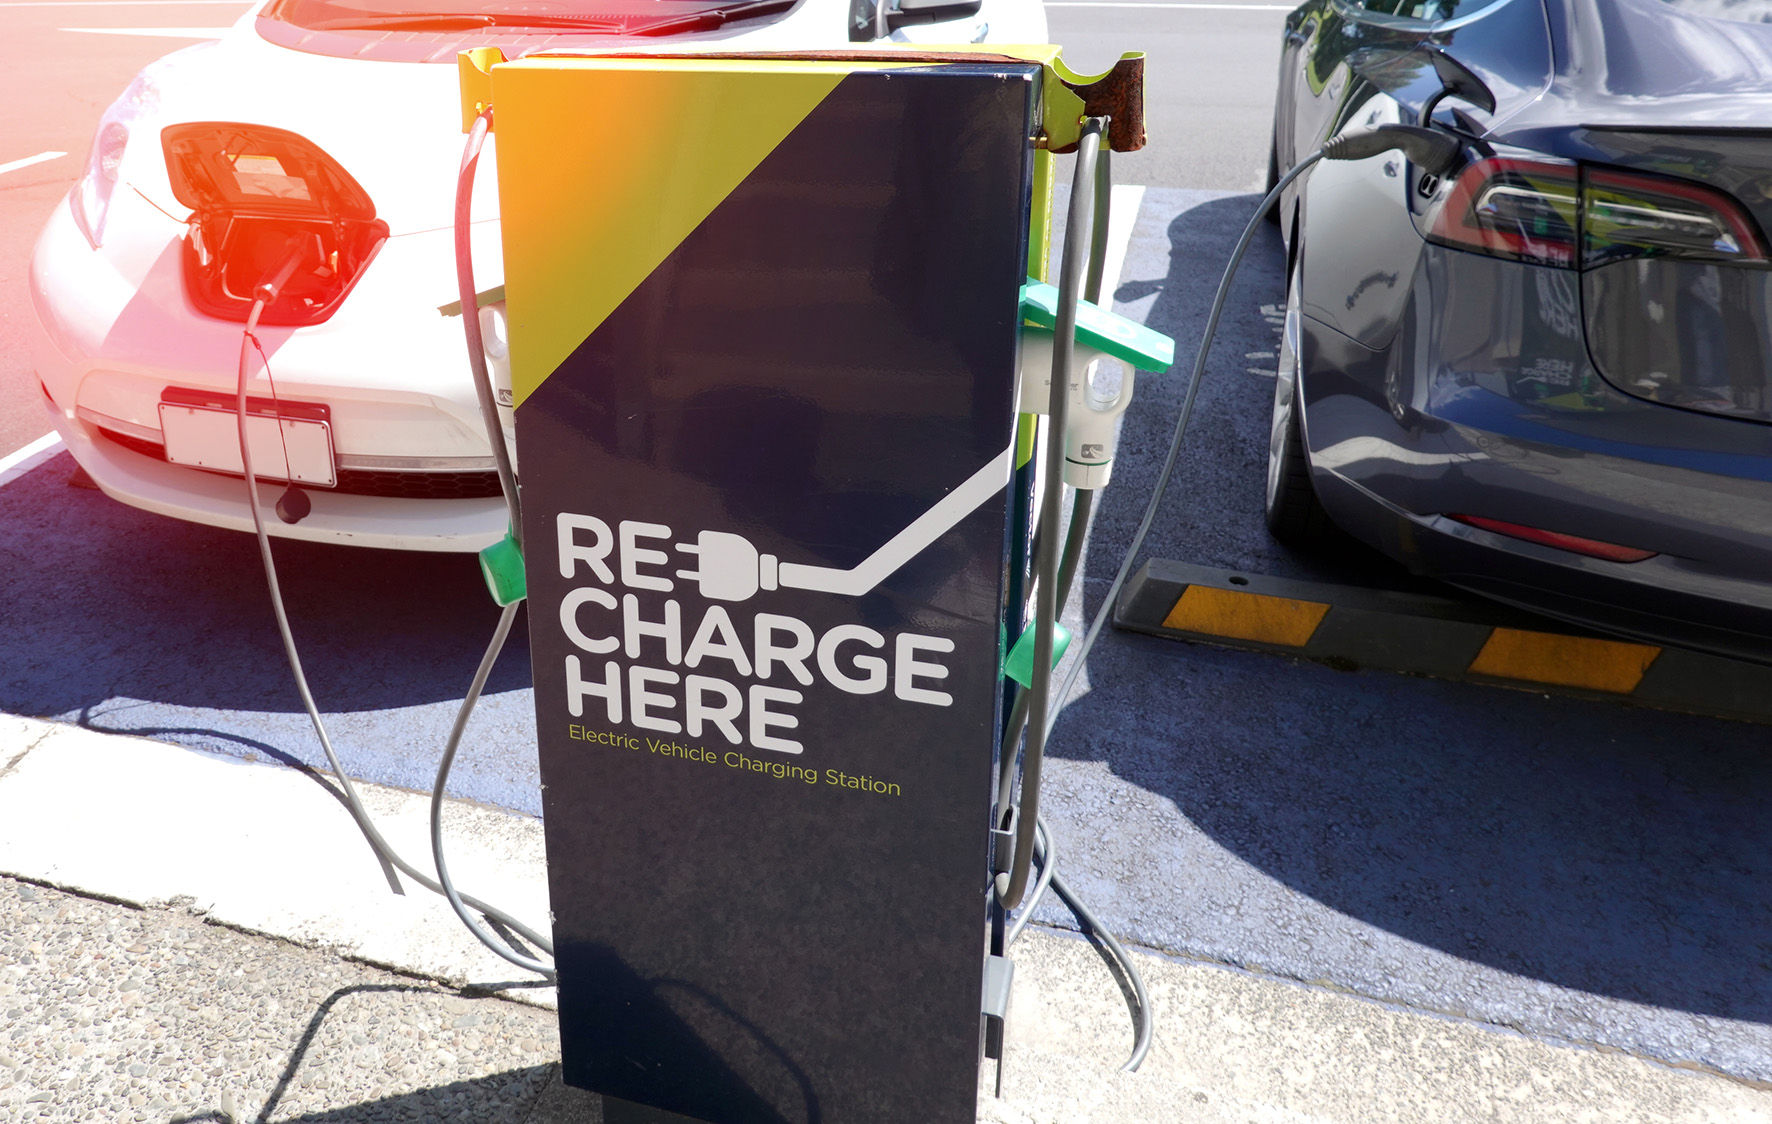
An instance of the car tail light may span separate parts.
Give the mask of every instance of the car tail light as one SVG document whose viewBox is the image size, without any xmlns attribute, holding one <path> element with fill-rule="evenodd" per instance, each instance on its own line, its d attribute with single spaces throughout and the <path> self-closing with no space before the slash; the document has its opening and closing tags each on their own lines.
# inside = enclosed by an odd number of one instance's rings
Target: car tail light
<svg viewBox="0 0 1772 1124">
<path fill-rule="evenodd" d="M 254 289 L 277 265 L 295 235 L 314 239 L 314 250 L 260 319 L 265 324 L 300 325 L 323 321 L 337 308 L 389 233 L 364 189 L 324 151 L 299 134 L 272 127 L 221 122 L 196 122 L 169 126 L 162 131 L 162 142 L 173 192 L 192 212 L 185 242 L 184 271 L 187 292 L 198 309 L 211 315 L 244 322 L 254 301 Z"/>
<path fill-rule="evenodd" d="M 1466 165 L 1428 212 L 1426 226 L 1429 241 L 1486 254 L 1561 268 L 1591 268 L 1627 258 L 1663 257 L 1712 262 L 1763 262 L 1768 258 L 1765 241 L 1753 219 L 1731 197 L 1703 185 L 1657 176 L 1588 167 L 1565 161 L 1494 156 Z"/>
<path fill-rule="evenodd" d="M 1753 219 L 1735 201 L 1717 190 L 1689 182 L 1591 168 L 1586 175 L 1583 197 L 1584 267 L 1589 268 L 1625 258 L 1669 256 L 1687 260 L 1744 262 L 1766 260 L 1766 245 Z"/>
<path fill-rule="evenodd" d="M 1429 217 L 1429 240 L 1490 255 L 1573 269 L 1579 259 L 1580 219 L 1580 169 L 1573 163 L 1495 157 L 1474 161 L 1460 172 Z"/>
<path fill-rule="evenodd" d="M 1609 561 L 1624 563 L 1640 562 L 1656 556 L 1656 552 L 1623 546 L 1489 518 L 1465 514 L 1447 514 L 1449 519 L 1490 532 L 1518 539 Z"/>
</svg>

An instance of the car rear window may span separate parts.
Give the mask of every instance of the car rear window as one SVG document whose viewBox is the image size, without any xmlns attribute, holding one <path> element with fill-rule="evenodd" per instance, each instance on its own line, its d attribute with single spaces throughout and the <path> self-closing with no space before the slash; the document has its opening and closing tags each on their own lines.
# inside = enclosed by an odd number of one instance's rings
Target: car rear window
<svg viewBox="0 0 1772 1124">
<path fill-rule="evenodd" d="M 1691 14 L 1717 19 L 1748 23 L 1772 23 L 1772 0 L 1662 0 L 1668 5 Z"/>
</svg>

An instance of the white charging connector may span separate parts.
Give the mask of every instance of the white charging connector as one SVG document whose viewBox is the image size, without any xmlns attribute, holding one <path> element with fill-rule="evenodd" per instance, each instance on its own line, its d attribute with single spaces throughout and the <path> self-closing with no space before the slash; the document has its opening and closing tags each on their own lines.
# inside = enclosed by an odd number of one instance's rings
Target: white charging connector
<svg viewBox="0 0 1772 1124">
<path fill-rule="evenodd" d="M 478 312 L 481 334 L 481 345 L 495 392 L 495 398 L 499 406 L 508 409 L 514 405 L 511 375 L 507 319 L 503 301 L 497 301 L 480 306 Z"/>
<path fill-rule="evenodd" d="M 1095 490 L 1109 485 L 1117 449 L 1120 417 L 1133 401 L 1136 368 L 1078 339 L 1069 390 L 1069 411 L 1066 418 L 1064 483 L 1079 490 Z M 1031 414 L 1045 414 L 1050 397 L 1053 333 L 1039 328 L 1024 328 L 1021 334 L 1022 352 L 1018 410 Z"/>
</svg>

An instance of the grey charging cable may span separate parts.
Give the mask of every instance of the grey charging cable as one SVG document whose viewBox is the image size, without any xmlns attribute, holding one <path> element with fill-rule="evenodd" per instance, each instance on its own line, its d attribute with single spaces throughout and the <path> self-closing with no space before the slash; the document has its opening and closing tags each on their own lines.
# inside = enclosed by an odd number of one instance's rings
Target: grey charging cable
<svg viewBox="0 0 1772 1124">
<path fill-rule="evenodd" d="M 401 858 L 377 829 L 335 751 L 307 681 L 289 623 L 261 505 L 246 424 L 250 352 L 260 316 L 300 264 L 307 246 L 296 246 L 267 282 L 258 286 L 242 339 L 236 391 L 236 422 L 250 511 L 282 644 L 299 694 L 333 774 L 345 794 L 347 808 L 380 860 L 431 891 L 445 895 L 460 915 L 469 906 L 551 955 L 552 942 L 516 918 L 476 898 L 457 894 L 444 881 L 434 880 Z M 511 613 L 508 609 L 476 675 L 474 687 L 460 709 L 445 752 L 435 792 L 441 791 L 467 719 L 509 629 Z M 476 935 L 507 960 L 552 979 L 552 968 L 503 945 L 492 943 L 478 926 L 469 924 Z M 438 812 L 433 799 L 433 848 L 437 847 Z"/>
<path fill-rule="evenodd" d="M 1174 474 L 1204 374 L 1205 365 L 1233 279 L 1262 220 L 1288 186 L 1326 154 L 1320 150 L 1309 155 L 1286 173 L 1262 200 L 1239 239 L 1221 277 L 1196 354 L 1187 389 L 1163 466 L 1134 537 L 1053 701 L 1057 703 L 1048 717 L 1044 689 L 1049 685 L 1041 673 L 1050 669 L 1050 648 L 1036 650 L 1033 686 L 1017 695 L 1008 727 L 999 791 L 1007 793 L 1015 762 L 1007 747 L 1013 744 L 1023 722 L 1029 722 L 1028 748 L 1024 756 L 1022 815 L 1026 815 L 1029 777 L 1038 785 L 1040 757 L 1065 704 L 1144 544 Z M 1049 884 L 1083 925 L 1096 934 L 1127 975 L 1138 1006 L 1138 1027 L 1133 1052 L 1122 1069 L 1135 1072 L 1151 1045 L 1148 993 L 1127 951 L 1056 873 L 1056 853 L 1047 827 L 1037 814 L 1037 790 L 1031 807 L 1036 811 L 1031 823 L 1019 821 L 1016 864 L 1009 875 L 999 877 L 1006 909 L 1018 904 L 1027 877 L 1022 855 L 1031 863 L 1037 833 L 1041 872 L 1032 897 L 1009 930 L 1007 942 L 1019 936 Z M 1352 134 L 1329 158 L 1358 159 L 1392 147 L 1421 146 L 1415 134 L 1393 136 L 1383 129 L 1367 134 Z M 1075 555 L 1086 529 L 1088 506 L 1080 501 L 1073 513 L 1064 552 L 1069 565 L 1053 591 L 1062 604 L 1074 575 Z M 1039 534 L 1047 544 L 1056 532 L 1056 508 L 1049 479 Z M 1074 189 L 1064 248 L 1066 264 L 1073 260 L 1072 230 L 1081 212 Z M 1035 618 L 1036 642 L 1048 634 L 1052 617 L 1044 616 L 1048 602 L 1038 598 Z M 1067 306 L 1074 311 L 1074 297 L 1065 295 L 1066 272 L 1061 274 L 1060 317 Z M 1055 367 L 1063 353 L 1066 376 L 1069 369 L 1069 348 L 1055 342 Z M 1099 289 L 1100 267 L 1091 261 L 1091 289 Z M 1043 568 L 1038 579 L 1044 592 L 1047 574 Z M 1059 373 L 1054 374 L 1054 390 L 1064 384 Z M 1079 164 L 1084 160 L 1085 144 L 1078 145 Z M 1084 183 L 1085 172 L 1080 166 L 1075 179 Z M 1036 736 L 1041 723 L 1047 728 Z M 1058 330 L 1066 331 L 1062 318 Z"/>
<path fill-rule="evenodd" d="M 1027 743 L 1022 755 L 1022 775 L 1011 870 L 997 879 L 998 896 L 1005 909 L 1013 909 L 1022 901 L 1031 865 L 1039 804 L 1044 748 L 1051 725 L 1049 714 L 1054 624 L 1058 618 L 1059 524 L 1062 503 L 1065 436 L 1078 307 L 1085 266 L 1086 239 L 1091 229 L 1093 186 L 1105 120 L 1091 117 L 1083 125 L 1076 150 L 1074 180 L 1061 261 L 1057 314 L 1053 342 L 1053 370 L 1048 402 L 1044 454 L 1047 470 L 1042 494 L 1035 571 L 1034 646 Z"/>
<path fill-rule="evenodd" d="M 520 601 L 505 607 L 457 715 L 441 756 L 433 787 L 430 814 L 430 838 L 437 877 L 434 881 L 398 855 L 376 828 L 339 759 L 315 703 L 290 628 L 261 507 L 246 426 L 250 352 L 259 318 L 300 265 L 307 246 L 293 243 L 284 261 L 257 290 L 243 335 L 236 396 L 237 427 L 250 510 L 282 643 L 302 702 L 351 813 L 380 860 L 431 891 L 442 894 L 471 933 L 498 956 L 553 983 L 555 969 L 490 932 L 470 911 L 476 911 L 551 956 L 553 941 L 510 914 L 454 888 L 443 852 L 442 825 L 443 798 L 449 775 L 468 721 L 511 629 Z M 491 117 L 488 109 L 473 123 L 458 182 L 456 237 L 458 281 L 462 285 L 464 318 L 476 393 L 491 444 L 514 539 L 521 540 L 520 508 L 514 471 L 499 421 L 492 386 L 486 368 L 472 283 L 467 224 L 474 170 Z"/>
<path fill-rule="evenodd" d="M 1148 1052 L 1153 1034 L 1152 1008 L 1142 976 L 1127 950 L 1059 877 L 1050 831 L 1038 811 L 1042 760 L 1051 722 L 1045 714 L 1051 698 L 1053 628 L 1071 589 L 1084 545 L 1094 492 L 1085 488 L 1076 491 L 1062 549 L 1058 544 L 1065 428 L 1080 286 L 1092 301 L 1099 301 L 1106 252 L 1111 176 L 1101 138 L 1106 120 L 1094 117 L 1085 123 L 1079 140 L 1061 264 L 1046 445 L 1047 472 L 1035 548 L 1035 664 L 1029 686 L 1016 694 L 1004 737 L 998 792 L 1006 805 L 1014 777 L 1014 744 L 1027 728 L 1011 870 L 997 879 L 998 897 L 1006 910 L 1021 904 L 1031 866 L 1038 852 L 1042 866 L 1033 892 L 1005 937 L 1005 949 L 1020 935 L 1049 886 L 1057 891 L 1083 927 L 1100 941 L 1134 990 L 1135 1045 L 1122 1070 L 1135 1072 Z M 1090 239 L 1087 261 L 1083 256 L 1084 237 Z"/>
<path fill-rule="evenodd" d="M 1172 480 L 1232 280 L 1266 214 L 1277 205 L 1284 191 L 1320 159 L 1361 160 L 1395 148 L 1435 175 L 1447 172 L 1462 151 L 1456 138 L 1439 130 L 1391 124 L 1342 134 L 1300 160 L 1266 193 L 1241 235 L 1221 276 L 1198 347 L 1182 407 L 1177 418 L 1167 454 L 1136 532 L 1055 697 L 1056 706 L 1048 718 L 1040 698 L 1030 707 L 1036 720 L 1043 717 L 1047 728 L 1036 743 L 1034 729 L 1029 730 L 1029 745 L 1044 748 L 1102 628 L 1111 613 L 1137 559 Z M 1127 953 L 1111 933 L 1103 929 L 1056 872 L 1053 846 L 1044 824 L 1035 821 L 1042 838 L 1042 874 L 1033 899 L 1010 932 L 1019 934 L 1047 882 L 1084 925 L 1090 926 L 1129 975 L 1140 1009 L 1140 1029 L 1132 1056 L 1122 1069 L 1134 1071 L 1149 1049 L 1148 997 Z M 1012 743 L 1022 709 L 1019 696 L 1005 744 Z M 1044 685 L 1039 675 L 1048 666 L 1038 655 L 1034 671 L 1036 688 Z M 1098 267 L 1091 265 L 1092 282 L 1099 282 Z M 1080 537 L 1084 528 L 1074 525 L 1069 534 Z M 1077 211 L 1074 194 L 1070 222 L 1075 222 Z M 1066 255 L 1068 261 L 1072 247 L 1067 228 Z M 1046 533 L 1051 525 L 1043 521 L 1041 531 Z"/>
<path fill-rule="evenodd" d="M 471 244 L 471 207 L 474 181 L 485 138 L 492 127 L 493 111 L 489 105 L 477 115 L 469 131 L 458 176 L 454 215 L 454 244 L 458 287 L 470 366 L 479 406 L 493 453 L 513 539 L 520 549 L 522 542 L 521 512 L 517 479 L 498 415 L 494 389 L 487 367 L 482 334 L 478 313 L 478 296 L 474 289 Z"/>
<path fill-rule="evenodd" d="M 1069 696 L 1102 627 L 1112 610 L 1143 546 L 1172 479 L 1203 377 L 1208 354 L 1215 336 L 1231 282 L 1267 212 L 1277 205 L 1284 190 L 1321 159 L 1347 160 L 1364 159 L 1392 149 L 1401 150 L 1410 160 L 1439 175 L 1447 172 L 1461 151 L 1456 138 L 1440 130 L 1393 124 L 1339 134 L 1289 169 L 1263 198 L 1240 237 L 1222 275 L 1198 347 L 1184 402 L 1175 424 L 1169 449 L 1144 513 L 1120 567 L 1089 628 L 1057 696 L 1061 703 Z"/>
<path fill-rule="evenodd" d="M 1144 544 L 1173 477 L 1204 374 L 1205 365 L 1233 279 L 1254 236 L 1263 224 L 1263 218 L 1289 185 L 1325 155 L 1319 150 L 1308 155 L 1284 175 L 1269 191 L 1246 226 L 1221 277 L 1197 351 L 1181 411 L 1177 418 L 1167 454 L 1136 532 L 1075 656 L 1057 696 L 1061 706 L 1068 699 L 1102 628 L 1109 616 Z M 1055 712 L 1049 722 L 1055 722 L 1059 714 Z"/>
<path fill-rule="evenodd" d="M 1323 155 L 1315 152 L 1286 174 L 1262 201 L 1242 235 L 1221 278 L 1196 355 L 1182 409 L 1177 420 L 1168 454 L 1134 538 L 1055 698 L 1060 708 L 1064 705 L 1144 543 L 1171 480 L 1203 376 L 1205 364 L 1229 290 L 1230 283 L 1264 217 L 1285 188 Z M 1152 1040 L 1149 994 L 1126 949 L 1100 922 L 1056 872 L 1055 850 L 1045 823 L 1035 820 L 1040 840 L 1042 870 L 1034 895 L 1010 931 L 1009 941 L 1019 935 L 1048 884 L 1084 926 L 1097 935 L 1126 974 L 1138 1007 L 1137 1027 L 1133 1051 L 1122 1070 L 1135 1072 L 1148 1053 Z M 1019 722 L 1022 696 L 1018 695 L 1011 723 L 1010 741 Z M 1056 710 L 1047 721 L 1047 736 L 1039 742 L 1043 749 L 1062 710 Z M 1069 539 L 1080 539 L 1085 530 L 1074 517 Z M 1036 663 L 1036 677 L 1043 665 Z M 1029 729 L 1030 746 L 1035 736 Z"/>
</svg>

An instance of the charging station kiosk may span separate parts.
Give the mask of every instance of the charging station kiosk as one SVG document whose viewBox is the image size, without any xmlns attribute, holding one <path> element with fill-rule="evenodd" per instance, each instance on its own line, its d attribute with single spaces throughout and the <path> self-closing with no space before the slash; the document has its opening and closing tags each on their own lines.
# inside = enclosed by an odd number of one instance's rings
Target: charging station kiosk
<svg viewBox="0 0 1772 1124">
<path fill-rule="evenodd" d="M 1028 501 L 1013 488 L 1023 283 L 1044 268 L 1050 158 L 1036 149 L 1052 68 L 1013 56 L 868 53 L 804 57 L 541 55 L 492 66 L 475 79 L 495 109 L 509 342 L 565 1081 L 628 1102 L 712 1122 L 970 1121 L 975 1119 L 1004 651 L 1021 626 L 1010 562 Z"/>
</svg>

